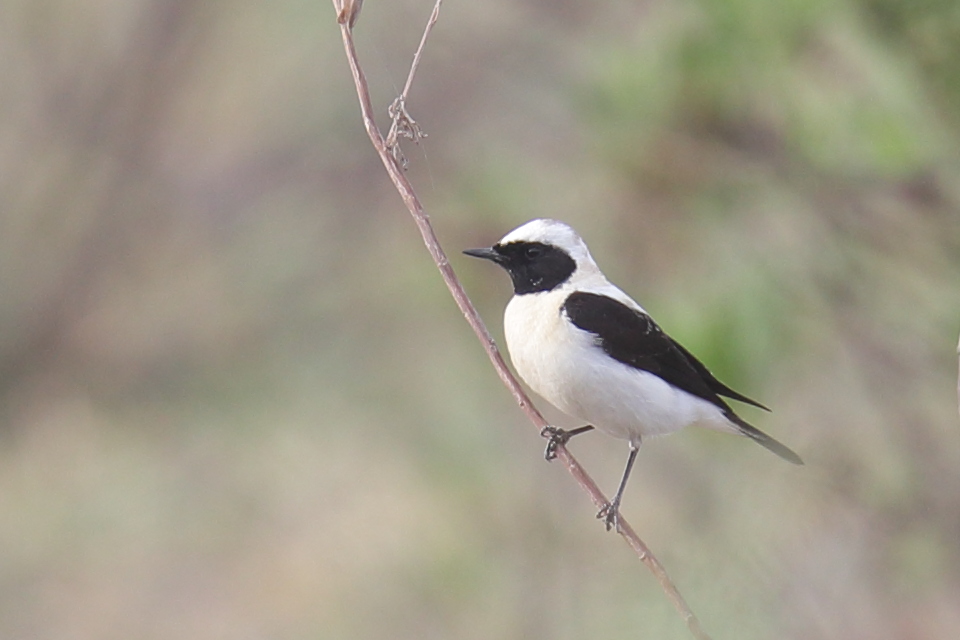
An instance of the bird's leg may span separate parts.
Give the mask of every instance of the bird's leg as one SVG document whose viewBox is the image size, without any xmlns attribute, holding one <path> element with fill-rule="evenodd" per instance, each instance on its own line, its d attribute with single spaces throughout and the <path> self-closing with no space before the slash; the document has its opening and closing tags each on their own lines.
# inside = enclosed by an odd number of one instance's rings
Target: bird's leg
<svg viewBox="0 0 960 640">
<path fill-rule="evenodd" d="M 625 470 L 616 493 L 612 501 L 601 508 L 597 514 L 597 518 L 603 520 L 607 531 L 613 528 L 619 531 L 619 509 L 624 491 L 639 449 L 639 443 L 635 443 L 631 440 L 630 445 L 630 451 Z"/>
<path fill-rule="evenodd" d="M 541 430 L 540 435 L 549 440 L 545 450 L 544 456 L 547 461 L 551 461 L 556 458 L 556 450 L 558 446 L 566 444 L 572 437 L 589 431 L 594 429 L 593 425 L 588 425 L 571 430 L 566 430 L 548 425 Z"/>
</svg>

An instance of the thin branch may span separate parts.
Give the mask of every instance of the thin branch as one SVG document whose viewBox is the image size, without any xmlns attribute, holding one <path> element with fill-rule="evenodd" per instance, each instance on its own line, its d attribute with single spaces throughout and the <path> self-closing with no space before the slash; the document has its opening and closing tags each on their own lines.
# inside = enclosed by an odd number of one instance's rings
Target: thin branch
<svg viewBox="0 0 960 640">
<path fill-rule="evenodd" d="M 439 11 L 442 4 L 442 0 L 436 0 L 434 7 L 426 25 L 417 49 L 414 55 L 405 85 L 400 97 L 405 101 L 412 86 L 413 79 L 418 69 L 423 49 L 428 38 L 439 17 Z"/>
<path fill-rule="evenodd" d="M 957 387 L 958 397 L 958 411 L 960 411 L 960 368 L 958 368 L 958 383 Z M 960 361 L 960 342 L 958 342 L 957 352 L 958 356 L 958 361 Z"/>
<path fill-rule="evenodd" d="M 341 20 L 340 26 L 346 54 L 358 95 L 364 126 L 387 172 L 417 225 L 425 244 L 454 300 L 480 341 L 500 378 L 526 416 L 541 431 L 548 423 L 534 405 L 506 364 L 493 339 L 472 302 L 465 292 L 438 240 L 430 222 L 412 186 L 376 125 L 367 82 L 358 61 L 349 22 Z M 668 598 L 683 618 L 693 636 L 698 640 L 710 640 L 709 636 L 702 630 L 698 620 L 660 563 L 626 520 L 620 517 L 618 532 L 658 580 Z M 601 508 L 609 502 L 595 482 L 562 444 L 556 448 L 557 457 L 586 492 L 596 507 Z M 422 50 L 431 29 L 436 22 L 441 1 L 437 0 L 417 52 L 400 101 L 405 99 L 413 80 Z M 342 15 L 343 0 L 333 0 L 334 8 Z"/>
<path fill-rule="evenodd" d="M 413 140 L 416 144 L 421 138 L 426 137 L 415 120 L 409 114 L 406 108 L 406 102 L 415 76 L 418 69 L 425 44 L 439 16 L 442 0 L 436 0 L 434 7 L 428 20 L 416 51 L 402 92 L 389 107 L 388 112 L 392 120 L 390 128 L 386 137 L 386 144 L 402 168 L 407 168 L 407 162 L 400 148 L 397 135 Z"/>
</svg>

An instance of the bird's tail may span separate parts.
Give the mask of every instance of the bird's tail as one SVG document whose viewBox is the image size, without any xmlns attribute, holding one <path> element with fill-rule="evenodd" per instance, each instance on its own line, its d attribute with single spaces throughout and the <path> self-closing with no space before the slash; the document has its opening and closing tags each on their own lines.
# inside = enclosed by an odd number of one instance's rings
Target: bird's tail
<svg viewBox="0 0 960 640">
<path fill-rule="evenodd" d="M 741 434 L 748 437 L 783 459 L 793 464 L 800 465 L 804 464 L 801 458 L 792 450 L 782 443 L 751 425 L 731 412 L 727 417 L 739 428 Z"/>
</svg>

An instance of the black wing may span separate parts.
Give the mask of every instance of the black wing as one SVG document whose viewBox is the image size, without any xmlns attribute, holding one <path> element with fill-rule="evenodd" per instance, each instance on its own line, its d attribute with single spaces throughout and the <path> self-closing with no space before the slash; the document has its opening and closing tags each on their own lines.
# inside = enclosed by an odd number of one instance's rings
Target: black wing
<svg viewBox="0 0 960 640">
<path fill-rule="evenodd" d="M 700 361 L 682 346 L 665 334 L 649 316 L 607 296 L 583 292 L 577 292 L 570 295 L 564 303 L 563 311 L 574 325 L 595 335 L 599 346 L 611 357 L 620 362 L 655 374 L 671 384 L 716 405 L 728 413 L 730 409 L 719 396 L 721 395 L 766 409 L 763 405 L 734 391 L 716 379 Z"/>
<path fill-rule="evenodd" d="M 712 391 L 719 395 L 752 405 L 767 411 L 771 411 L 768 407 L 735 391 L 716 379 L 710 371 L 692 354 L 676 341 L 669 338 L 673 344 L 687 359 L 705 381 Z"/>
</svg>

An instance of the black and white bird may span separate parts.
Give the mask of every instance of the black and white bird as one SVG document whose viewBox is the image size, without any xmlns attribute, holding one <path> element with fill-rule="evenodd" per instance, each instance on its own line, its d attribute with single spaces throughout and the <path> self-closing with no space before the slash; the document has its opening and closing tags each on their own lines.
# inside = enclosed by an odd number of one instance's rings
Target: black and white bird
<svg viewBox="0 0 960 640">
<path fill-rule="evenodd" d="M 515 293 L 505 309 L 504 328 L 507 346 L 515 369 L 532 389 L 563 412 L 590 424 L 569 431 L 549 426 L 542 435 L 550 439 L 546 454 L 548 461 L 554 457 L 557 445 L 594 428 L 629 442 L 630 451 L 625 470 L 613 500 L 598 513 L 608 529 L 618 526 L 620 502 L 641 442 L 648 437 L 671 433 L 692 425 L 748 437 L 793 464 L 803 464 L 796 452 L 741 419 L 722 397 L 769 409 L 723 384 L 691 353 L 662 331 L 642 307 L 604 277 L 580 236 L 569 225 L 552 219 L 535 219 L 510 232 L 490 248 L 465 250 L 464 254 L 493 261 L 505 269 L 512 279 Z"/>
</svg>

